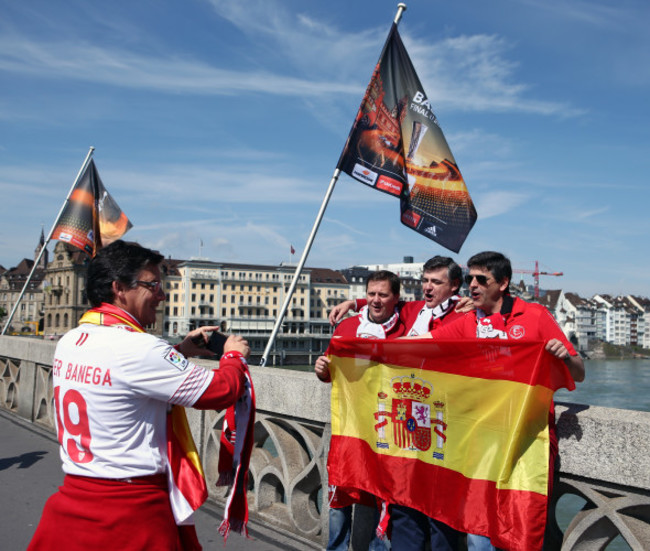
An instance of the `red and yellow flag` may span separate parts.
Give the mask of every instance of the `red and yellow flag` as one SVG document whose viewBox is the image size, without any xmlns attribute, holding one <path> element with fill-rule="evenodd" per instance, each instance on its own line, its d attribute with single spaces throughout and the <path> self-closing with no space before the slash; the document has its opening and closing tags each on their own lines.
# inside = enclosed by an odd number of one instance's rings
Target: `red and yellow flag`
<svg viewBox="0 0 650 551">
<path fill-rule="evenodd" d="M 562 387 L 573 389 L 575 385 L 564 363 L 545 352 L 543 342 L 513 342 L 405 340 L 381 341 L 340 337 L 330 342 L 332 382 L 332 436 L 328 467 L 330 485 L 360 488 L 388 502 L 412 507 L 463 532 L 489 536 L 496 548 L 541 550 L 546 519 L 549 466 L 549 434 L 548 417 L 554 391 Z"/>
</svg>

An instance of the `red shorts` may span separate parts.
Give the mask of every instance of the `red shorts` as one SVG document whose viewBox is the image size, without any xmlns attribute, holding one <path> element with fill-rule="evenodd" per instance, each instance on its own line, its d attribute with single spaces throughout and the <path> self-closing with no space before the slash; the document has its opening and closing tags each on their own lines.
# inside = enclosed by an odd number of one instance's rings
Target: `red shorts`
<svg viewBox="0 0 650 551">
<path fill-rule="evenodd" d="M 189 549 L 201 549 L 194 531 L 194 539 L 199 547 L 182 543 L 178 528 L 175 523 L 169 500 L 166 476 L 162 475 L 135 478 L 130 481 L 123 481 L 66 475 L 62 486 L 46 502 L 40 522 L 28 548 L 29 551 L 87 551 L 91 549 L 130 551 L 153 549 L 165 551 L 181 551 Z"/>
</svg>

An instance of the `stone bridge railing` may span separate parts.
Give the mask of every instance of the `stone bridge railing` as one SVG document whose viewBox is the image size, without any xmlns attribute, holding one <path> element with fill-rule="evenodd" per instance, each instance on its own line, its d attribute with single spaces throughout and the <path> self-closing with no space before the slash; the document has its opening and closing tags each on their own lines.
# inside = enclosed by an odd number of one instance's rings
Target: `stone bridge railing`
<svg viewBox="0 0 650 551">
<path fill-rule="evenodd" d="M 570 404 L 557 404 L 556 411 L 560 441 L 559 476 L 554 486 L 546 545 L 547 549 L 578 550 L 604 549 L 615 537 L 627 542 L 620 547 L 638 551 L 650 549 L 650 413 Z M 325 464 L 329 439 L 329 386 L 317 382 L 313 374 L 267 368 L 252 367 L 258 407 L 249 489 L 251 517 L 299 541 L 301 548 L 322 548 L 327 535 L 326 476 Z M 33 422 L 53 430 L 51 368 L 55 343 L 21 337 L 0 337 L 0 407 Z M 212 498 L 223 504 L 223 493 L 214 489 L 222 413 L 188 410 L 190 423 L 202 456 Z M 353 538 L 353 549 L 364 549 L 358 533 Z M 559 526 L 555 517 L 563 519 Z"/>
</svg>

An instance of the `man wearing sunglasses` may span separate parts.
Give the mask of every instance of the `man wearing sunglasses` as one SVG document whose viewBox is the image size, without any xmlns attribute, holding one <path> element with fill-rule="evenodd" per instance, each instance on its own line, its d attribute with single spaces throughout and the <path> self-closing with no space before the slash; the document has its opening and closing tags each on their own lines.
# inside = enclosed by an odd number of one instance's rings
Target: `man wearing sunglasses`
<svg viewBox="0 0 650 551">
<path fill-rule="evenodd" d="M 508 291 L 513 271 L 509 259 L 499 252 L 487 251 L 475 255 L 468 260 L 468 274 L 465 279 L 476 310 L 467 314 L 458 321 L 431 333 L 434 339 L 490 338 L 503 339 L 529 339 L 544 340 L 546 351 L 565 362 L 571 375 L 576 382 L 584 381 L 585 374 L 584 363 L 549 312 L 544 306 L 534 303 L 528 303 L 518 298 L 513 298 Z M 558 448 L 554 410 L 552 406 L 549 414 L 550 456 L 549 498 L 551 494 L 552 475 Z M 467 541 L 469 551 L 486 551 L 495 550 L 488 537 L 469 534 Z"/>
<path fill-rule="evenodd" d="M 225 409 L 236 403 L 247 387 L 247 358 L 251 350 L 243 337 L 229 336 L 218 370 L 207 370 L 187 360 L 191 355 L 206 355 L 206 349 L 194 343 L 208 339 L 207 333 L 218 327 L 204 327 L 194 330 L 176 347 L 155 336 L 145 333 L 145 327 L 155 322 L 157 306 L 166 298 L 161 286 L 161 254 L 138 245 L 118 240 L 99 251 L 88 265 L 86 293 L 93 308 L 84 314 L 78 327 L 68 332 L 58 343 L 53 362 L 54 406 L 65 479 L 62 487 L 46 503 L 40 523 L 30 545 L 29 550 L 82 549 L 200 549 L 193 525 L 177 526 L 186 521 L 194 508 L 169 489 L 178 490 L 171 452 L 175 449 L 178 417 L 167 412 L 184 414 L 175 405 L 200 409 Z M 196 496 L 207 495 L 200 472 L 192 481 L 191 492 Z M 175 506 L 186 504 L 181 510 Z"/>
</svg>

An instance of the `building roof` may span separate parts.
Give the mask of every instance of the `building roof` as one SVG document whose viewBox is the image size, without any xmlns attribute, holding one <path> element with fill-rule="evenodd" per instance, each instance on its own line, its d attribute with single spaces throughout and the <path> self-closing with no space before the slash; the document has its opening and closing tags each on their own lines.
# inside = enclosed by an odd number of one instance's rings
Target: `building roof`
<svg viewBox="0 0 650 551">
<path fill-rule="evenodd" d="M 311 278 L 312 282 L 317 283 L 348 284 L 347 280 L 343 274 L 337 271 L 327 268 L 311 268 Z"/>
<path fill-rule="evenodd" d="M 16 266 L 0 274 L 2 278 L 6 280 L 10 290 L 14 290 L 16 291 L 22 289 L 34 265 L 34 261 L 25 258 Z M 30 289 L 36 289 L 41 283 L 44 278 L 45 271 L 39 268 L 37 268 L 31 278 L 29 286 Z"/>
<path fill-rule="evenodd" d="M 545 307 L 551 311 L 553 311 L 556 309 L 562 290 L 547 290 L 543 296 L 539 297 L 538 302 Z"/>
<path fill-rule="evenodd" d="M 161 263 L 160 267 L 163 274 L 168 277 L 171 276 L 180 276 L 179 265 L 185 261 L 177 259 L 165 258 Z"/>
</svg>

